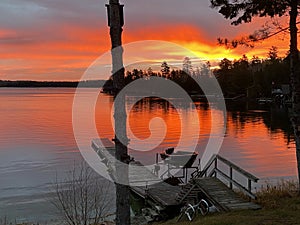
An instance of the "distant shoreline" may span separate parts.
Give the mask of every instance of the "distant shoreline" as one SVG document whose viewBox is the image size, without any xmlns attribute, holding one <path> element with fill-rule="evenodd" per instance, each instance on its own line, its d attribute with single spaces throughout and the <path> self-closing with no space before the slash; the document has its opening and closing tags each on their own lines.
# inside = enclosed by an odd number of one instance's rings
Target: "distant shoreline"
<svg viewBox="0 0 300 225">
<path fill-rule="evenodd" d="M 50 87 L 57 88 L 72 88 L 81 87 L 94 88 L 98 88 L 103 87 L 106 81 L 102 80 L 98 80 L 76 81 L 30 81 L 17 80 L 19 81 L 0 80 L 0 88 L 52 88 Z"/>
</svg>

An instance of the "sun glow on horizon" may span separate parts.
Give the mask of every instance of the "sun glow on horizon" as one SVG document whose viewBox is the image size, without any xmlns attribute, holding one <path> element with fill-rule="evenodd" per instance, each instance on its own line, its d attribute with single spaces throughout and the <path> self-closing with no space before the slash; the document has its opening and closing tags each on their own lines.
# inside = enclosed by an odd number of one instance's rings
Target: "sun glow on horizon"
<svg viewBox="0 0 300 225">
<path fill-rule="evenodd" d="M 26 39 L 21 39 L 17 36 L 9 42 L 2 46 L 0 64 L 0 80 L 71 80 L 80 80 L 80 78 L 93 61 L 106 52 L 110 51 L 110 45 L 109 28 L 100 29 L 92 27 L 83 27 L 74 24 L 66 28 L 58 34 L 61 36 L 52 38 L 48 37 L 44 40 Z M 136 42 L 142 42 L 146 40 L 161 41 L 161 46 L 155 46 L 157 53 L 157 57 L 150 57 L 157 64 L 161 63 L 165 61 L 172 63 L 177 67 L 181 67 L 184 56 L 183 51 L 173 50 L 169 50 L 165 52 L 166 46 L 162 42 L 173 43 L 192 52 L 201 60 L 211 62 L 212 68 L 217 66 L 220 61 L 225 58 L 232 60 L 241 58 L 245 54 L 250 60 L 254 55 L 261 58 L 265 58 L 271 46 L 278 46 L 279 50 L 280 56 L 285 56 L 288 49 L 288 44 L 287 40 L 281 40 L 274 38 L 258 44 L 255 48 L 250 48 L 240 47 L 236 49 L 227 49 L 223 46 L 217 45 L 217 37 L 213 38 L 209 37 L 205 30 L 190 24 L 177 24 L 167 25 L 162 23 L 153 27 L 146 27 L 133 29 L 124 27 L 123 40 L 124 45 L 130 44 Z M 124 55 L 124 60 L 125 64 L 128 59 L 138 62 L 147 61 L 147 48 L 153 48 L 153 46 L 141 46 L 140 52 L 134 51 L 132 54 L 128 53 Z M 14 34 L 6 30 L 0 30 L 0 37 Z"/>
</svg>

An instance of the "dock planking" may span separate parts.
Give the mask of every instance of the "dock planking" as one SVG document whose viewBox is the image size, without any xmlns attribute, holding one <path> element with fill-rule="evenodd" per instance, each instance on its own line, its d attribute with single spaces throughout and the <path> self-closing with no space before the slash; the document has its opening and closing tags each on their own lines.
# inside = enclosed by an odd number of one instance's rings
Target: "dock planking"
<svg viewBox="0 0 300 225">
<path fill-rule="evenodd" d="M 165 208 L 169 206 L 175 206 L 179 205 L 175 198 L 176 194 L 180 194 L 181 188 L 178 186 L 173 186 L 164 182 L 158 182 L 160 183 L 153 184 L 149 186 L 130 186 L 131 190 L 142 198 L 146 199 L 150 199 L 157 204 L 162 207 Z"/>
<path fill-rule="evenodd" d="M 137 161 L 133 161 L 129 163 L 129 168 L 128 166 L 129 172 L 129 178 L 128 176 L 130 186 L 145 186 L 162 181 L 162 180 L 153 173 L 152 173 L 150 169 L 149 169 L 139 162 Z M 117 161 L 115 157 L 115 147 L 113 143 L 108 139 L 94 139 L 92 142 L 92 146 L 93 148 L 103 160 L 104 163 L 108 166 L 110 174 L 115 181 L 116 174 L 115 176 L 116 169 L 115 165 Z"/>
<path fill-rule="evenodd" d="M 205 178 L 199 178 L 194 180 L 194 181 L 197 186 L 206 196 L 206 197 L 220 209 L 223 211 L 227 211 L 241 209 L 261 209 L 261 206 L 249 201 L 247 201 L 241 197 L 231 189 L 229 188 L 222 182 L 218 179 L 214 177 L 207 177 Z"/>
</svg>

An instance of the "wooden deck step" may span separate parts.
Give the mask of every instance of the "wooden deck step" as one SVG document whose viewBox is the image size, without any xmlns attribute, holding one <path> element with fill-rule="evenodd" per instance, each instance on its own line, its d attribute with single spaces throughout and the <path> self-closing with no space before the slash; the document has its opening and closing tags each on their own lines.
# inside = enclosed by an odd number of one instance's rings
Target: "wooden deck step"
<svg viewBox="0 0 300 225">
<path fill-rule="evenodd" d="M 249 202 L 240 197 L 239 195 L 229 188 L 223 183 L 218 179 L 214 177 L 209 177 L 207 178 L 201 178 L 195 179 L 195 182 L 197 186 L 208 198 L 211 202 L 213 202 L 216 206 L 225 211 L 240 209 L 259 209 L 262 207 L 252 202 Z"/>
</svg>

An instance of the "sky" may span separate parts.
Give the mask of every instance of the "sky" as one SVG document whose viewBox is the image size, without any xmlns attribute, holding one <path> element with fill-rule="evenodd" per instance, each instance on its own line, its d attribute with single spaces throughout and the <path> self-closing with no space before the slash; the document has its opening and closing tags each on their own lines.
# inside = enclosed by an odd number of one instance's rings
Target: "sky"
<svg viewBox="0 0 300 225">
<path fill-rule="evenodd" d="M 105 5 L 109 0 L 1 0 L 0 5 L 0 80 L 79 80 L 90 65 L 100 56 L 110 50 L 109 28 L 107 27 L 106 10 Z M 125 23 L 123 35 L 123 43 L 128 44 L 138 41 L 155 40 L 175 43 L 196 53 L 201 59 L 216 63 L 225 57 L 230 59 L 239 58 L 244 54 L 251 58 L 255 55 L 265 58 L 272 44 L 278 46 L 282 55 L 288 51 L 288 36 L 274 38 L 259 44 L 253 49 L 243 47 L 233 50 L 227 50 L 217 44 L 217 37 L 227 37 L 232 38 L 246 35 L 252 32 L 263 23 L 264 19 L 255 19 L 253 23 L 236 27 L 230 25 L 230 21 L 225 20 L 216 10 L 209 7 L 209 0 L 130 0 L 121 2 L 125 5 L 124 11 L 125 15 Z"/>
</svg>

